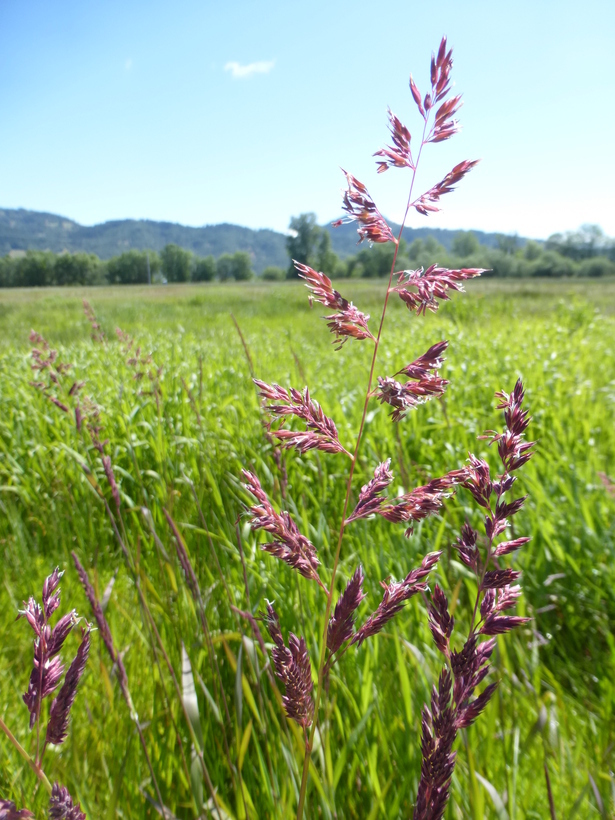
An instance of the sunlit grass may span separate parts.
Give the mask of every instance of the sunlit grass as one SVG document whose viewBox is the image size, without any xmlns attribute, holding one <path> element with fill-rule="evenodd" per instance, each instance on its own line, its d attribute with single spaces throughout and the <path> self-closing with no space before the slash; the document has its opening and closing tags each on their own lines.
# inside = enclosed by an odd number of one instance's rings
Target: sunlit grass
<svg viewBox="0 0 615 820">
<path fill-rule="evenodd" d="M 64 604 L 90 615 L 69 556 L 74 548 L 92 575 L 101 594 L 117 567 L 120 573 L 107 611 L 118 647 L 126 650 L 125 663 L 165 802 L 178 817 L 195 817 L 194 794 L 181 753 L 190 767 L 190 740 L 181 709 L 103 507 L 81 469 L 80 459 L 89 458 L 104 490 L 104 475 L 86 436 L 78 436 L 73 422 L 30 386 L 28 330 L 33 327 L 47 337 L 102 409 L 104 432 L 121 486 L 126 537 L 137 562 L 140 584 L 177 675 L 184 641 L 196 674 L 206 763 L 222 802 L 235 817 L 293 817 L 303 742 L 285 722 L 248 624 L 234 616 L 211 555 L 214 548 L 236 607 L 258 611 L 266 598 L 276 601 L 284 629 L 303 632 L 316 661 L 324 602 L 310 584 L 259 550 L 256 538 L 240 523 L 248 580 L 248 605 L 235 525 L 245 495 L 237 480 L 243 466 L 253 467 L 279 502 L 275 465 L 264 434 L 244 352 L 229 313 L 238 319 L 260 378 L 310 389 L 338 425 L 342 443 L 352 442 L 359 422 L 368 351 L 352 341 L 335 354 L 318 307 L 311 311 L 299 284 L 0 291 L 0 544 L 5 572 L 0 592 L 0 712 L 26 746 L 30 743 L 22 699 L 30 669 L 31 641 L 14 612 L 57 562 L 65 569 Z M 460 739 L 449 818 L 548 818 L 544 763 L 549 767 L 558 818 L 602 816 L 612 813 L 615 676 L 615 502 L 599 475 L 615 475 L 615 282 L 499 282 L 488 280 L 472 285 L 436 315 L 417 320 L 395 302 L 387 322 L 379 373 L 391 373 L 442 337 L 451 341 L 444 376 L 452 381 L 444 403 L 431 402 L 395 427 L 376 405 L 368 416 L 357 489 L 379 461 L 391 456 L 398 489 L 463 465 L 469 449 L 491 461 L 493 454 L 475 436 L 500 424 L 492 394 L 523 377 L 540 447 L 518 482 L 531 499 L 515 521 L 519 532 L 534 538 L 518 559 L 523 576 L 525 613 L 535 618 L 528 630 L 500 639 L 495 663 L 503 684 L 481 720 Z M 416 792 L 420 763 L 420 711 L 440 667 L 420 600 L 414 599 L 388 632 L 344 659 L 331 678 L 329 713 L 316 747 L 309 799 L 310 817 L 409 817 Z M 154 794 L 143 757 L 108 658 L 96 637 L 67 743 L 47 760 L 48 775 L 65 783 L 93 818 L 156 816 L 143 794 Z M 461 625 L 467 618 L 473 583 L 448 549 L 464 519 L 479 520 L 469 497 L 460 492 L 441 515 L 421 525 L 409 541 L 386 521 L 362 521 L 347 533 L 342 555 L 340 586 L 361 560 L 367 574 L 365 614 L 379 597 L 379 580 L 407 572 L 424 552 L 443 547 L 446 555 L 437 578 L 455 604 Z M 286 455 L 290 508 L 329 566 L 332 536 L 339 524 L 347 465 L 342 456 Z M 229 770 L 222 742 L 224 713 L 209 652 L 178 563 L 162 507 L 170 510 L 185 538 L 201 584 L 232 723 L 226 730 L 233 770 Z M 116 325 L 129 332 L 162 369 L 160 402 L 149 393 L 149 381 L 136 383 L 115 338 Z M 34 778 L 1 739 L 0 793 L 34 809 Z M 377 312 L 384 283 L 352 282 L 343 289 L 364 311 Z M 90 300 L 109 339 L 105 346 L 93 344 L 81 306 L 83 296 Z M 169 559 L 156 546 L 140 507 L 148 506 Z M 206 530 L 189 483 L 194 483 Z"/>
</svg>

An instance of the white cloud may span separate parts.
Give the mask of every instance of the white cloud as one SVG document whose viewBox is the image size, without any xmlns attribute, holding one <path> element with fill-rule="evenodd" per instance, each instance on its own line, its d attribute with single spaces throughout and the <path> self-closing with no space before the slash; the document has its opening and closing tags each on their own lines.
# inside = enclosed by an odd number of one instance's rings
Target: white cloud
<svg viewBox="0 0 615 820">
<path fill-rule="evenodd" d="M 237 62 L 227 62 L 223 70 L 230 72 L 233 78 L 245 78 L 255 74 L 266 74 L 270 72 L 274 66 L 274 61 L 261 61 L 243 65 Z"/>
</svg>

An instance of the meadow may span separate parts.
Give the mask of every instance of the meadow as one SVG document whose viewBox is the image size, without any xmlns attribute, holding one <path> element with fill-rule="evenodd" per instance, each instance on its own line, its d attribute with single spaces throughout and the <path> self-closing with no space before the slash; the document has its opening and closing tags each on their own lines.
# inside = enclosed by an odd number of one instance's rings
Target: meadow
<svg viewBox="0 0 615 820">
<path fill-rule="evenodd" d="M 239 611 L 256 614 L 274 600 L 285 636 L 290 630 L 304 634 L 315 667 L 325 611 L 318 589 L 259 548 L 264 534 L 251 532 L 242 513 L 249 498 L 241 484 L 241 468 L 254 469 L 278 506 L 284 491 L 286 505 L 329 567 L 342 508 L 348 464 L 342 455 L 282 453 L 287 478 L 283 487 L 251 377 L 309 390 L 338 425 L 341 442 L 353 442 L 360 419 L 370 351 L 351 340 L 336 353 L 318 305 L 312 310 L 300 283 L 252 283 L 0 291 L 0 610 L 0 716 L 27 750 L 33 743 L 22 699 L 31 669 L 32 640 L 16 612 L 57 564 L 64 570 L 63 606 L 93 618 L 70 556 L 75 550 L 105 605 L 115 644 L 121 650 L 135 706 L 164 803 L 176 817 L 294 818 L 303 757 L 302 732 L 284 716 L 279 693 L 251 623 Z M 493 393 L 511 389 L 520 375 L 525 383 L 538 454 L 521 472 L 519 485 L 530 498 L 515 520 L 515 535 L 533 536 L 513 564 L 523 572 L 520 614 L 533 618 L 526 628 L 499 638 L 493 666 L 502 683 L 479 722 L 461 733 L 447 819 L 540 820 L 550 817 L 547 771 L 557 820 L 613 817 L 615 806 L 615 281 L 485 280 L 471 283 L 435 314 L 419 319 L 393 300 L 387 316 L 377 373 L 390 374 L 443 338 L 450 342 L 443 374 L 451 382 L 444 399 L 420 407 L 395 426 L 375 401 L 369 412 L 355 480 L 355 496 L 378 462 L 392 458 L 393 495 L 464 464 L 469 450 L 495 464 L 495 455 L 477 435 L 501 425 Z M 427 623 L 424 601 L 417 595 L 383 633 L 344 657 L 331 674 L 327 709 L 313 753 L 306 814 L 307 818 L 403 818 L 411 815 L 420 771 L 420 718 L 441 666 Z M 75 704 L 67 743 L 47 753 L 46 774 L 66 785 L 91 818 L 159 817 L 156 795 L 135 728 L 99 634 L 94 631 L 91 655 Z M 462 633 L 476 593 L 475 581 L 450 547 L 464 521 L 481 520 L 468 492 L 462 489 L 438 514 L 420 523 L 410 539 L 383 520 L 362 520 L 344 536 L 339 588 L 361 561 L 367 577 L 361 620 L 379 601 L 381 579 L 402 577 L 429 550 L 445 550 L 434 578 L 446 592 Z M 121 497 L 121 535 L 132 559 L 128 566 L 101 497 L 114 504 L 99 455 L 76 422 L 32 386 L 30 328 L 45 336 L 84 391 L 97 404 Z M 21 758 L 0 734 L 0 795 L 41 814 L 47 798 Z M 361 309 L 377 316 L 385 288 L 383 282 L 347 280 L 338 286 Z M 192 668 L 198 701 L 198 732 L 188 726 L 176 685 L 182 687 L 182 645 Z M 180 530 L 202 591 L 203 612 L 187 586 L 165 509 Z M 221 810 L 216 811 L 207 783 L 193 773 L 196 741 Z M 94 342 L 81 299 L 89 299 L 106 339 Z M 131 348 L 116 336 L 116 327 L 135 340 Z"/>
</svg>

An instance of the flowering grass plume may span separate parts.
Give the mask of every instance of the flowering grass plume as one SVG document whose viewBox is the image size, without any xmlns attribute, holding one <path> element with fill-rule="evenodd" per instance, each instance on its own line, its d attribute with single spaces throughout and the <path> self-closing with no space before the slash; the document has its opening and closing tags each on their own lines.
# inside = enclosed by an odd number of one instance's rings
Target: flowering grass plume
<svg viewBox="0 0 615 820">
<path fill-rule="evenodd" d="M 350 455 L 340 443 L 336 426 L 333 420 L 325 415 L 322 409 L 311 397 L 307 386 L 302 392 L 293 388 L 287 390 L 276 384 L 270 385 L 258 379 L 253 379 L 264 402 L 271 402 L 265 405 L 267 412 L 279 420 L 294 416 L 302 420 L 306 425 L 306 431 L 301 432 L 268 428 L 284 447 L 297 449 L 301 454 L 314 449 L 329 453 L 343 453 Z"/>
<path fill-rule="evenodd" d="M 392 502 L 382 494 L 393 480 L 393 474 L 390 469 L 390 458 L 378 465 L 374 472 L 374 476 L 361 490 L 355 509 L 346 520 L 345 524 L 376 514 L 393 523 L 417 522 L 440 510 L 445 498 L 454 492 L 456 487 L 463 483 L 467 478 L 468 472 L 467 467 L 452 471 L 441 477 L 433 479 L 426 485 L 418 487 L 409 492 L 398 497 Z M 412 527 L 406 531 L 406 535 L 412 534 Z"/>
<path fill-rule="evenodd" d="M 278 513 L 273 507 L 258 478 L 251 472 L 243 469 L 242 474 L 245 480 L 244 486 L 258 503 L 248 508 L 252 531 L 261 529 L 273 535 L 273 541 L 263 545 L 262 549 L 280 559 L 299 572 L 303 577 L 314 580 L 321 586 L 323 585 L 318 574 L 319 561 L 314 545 L 300 533 L 289 513 L 285 511 Z"/>
<path fill-rule="evenodd" d="M 455 117 L 461 105 L 461 96 L 451 94 L 452 53 L 444 37 L 430 65 L 430 89 L 423 97 L 412 75 L 409 89 L 423 122 L 420 141 L 413 147 L 411 130 L 389 109 L 387 114 L 391 143 L 375 152 L 378 174 L 393 168 L 410 173 L 406 208 L 399 235 L 395 237 L 365 185 L 345 170 L 347 188 L 341 205 L 347 216 L 333 225 L 356 221 L 359 242 L 394 243 L 393 258 L 377 334 L 370 332 L 367 318 L 337 291 L 329 278 L 305 264 L 294 263 L 315 300 L 336 312 L 325 318 L 340 347 L 348 338 L 371 339 L 374 344 L 356 445 L 347 451 L 340 443 L 335 425 L 312 400 L 307 387 L 303 392 L 255 381 L 271 415 L 279 421 L 294 415 L 306 424 L 305 433 L 280 428 L 272 433 L 285 445 L 303 453 L 317 449 L 326 453 L 347 453 L 351 462 L 328 588 L 321 582 L 317 571 L 324 573 L 313 546 L 299 531 L 287 512 L 277 513 L 254 474 L 244 470 L 245 486 L 258 503 L 249 508 L 252 530 L 263 529 L 273 535 L 273 542 L 264 546 L 307 578 L 316 579 L 326 593 L 325 632 L 320 643 L 317 692 L 312 700 L 311 668 L 304 639 L 291 636 L 287 647 L 283 641 L 276 612 L 269 606 L 265 617 L 274 646 L 272 657 L 277 676 L 286 684 L 286 711 L 308 732 L 296 820 L 303 817 L 316 724 L 322 698 L 328 690 L 328 671 L 351 648 L 380 633 L 416 593 L 428 593 L 427 578 L 439 562 L 441 551 L 430 552 L 402 581 L 382 580 L 383 599 L 357 630 L 354 622 L 364 597 L 364 570 L 359 563 L 333 608 L 333 596 L 346 526 L 377 514 L 392 523 L 406 523 L 406 536 L 411 536 L 414 523 L 440 511 L 446 498 L 467 487 L 486 511 L 485 530 L 489 546 L 484 560 L 479 554 L 477 533 L 466 524 L 456 545 L 462 559 L 477 576 L 478 595 L 468 638 L 460 650 L 451 644 L 455 624 L 442 589 L 436 584 L 428 608 L 428 622 L 437 647 L 448 660 L 422 718 L 422 769 L 414 815 L 415 820 L 438 820 L 444 815 L 455 762 L 454 742 L 459 729 L 470 725 L 485 707 L 496 685 L 477 691 L 488 672 L 494 637 L 526 621 L 505 613 L 513 607 L 518 594 L 518 571 L 498 565 L 501 556 L 522 546 L 523 538 L 494 542 L 507 528 L 507 519 L 520 509 L 524 499 L 503 500 L 515 480 L 510 474 L 531 457 L 531 445 L 522 441 L 529 417 L 521 407 L 524 391 L 519 382 L 512 394 L 497 394 L 507 422 L 503 434 L 489 432 L 505 467 L 503 475 L 491 480 L 488 465 L 470 454 L 469 463 L 394 498 L 386 494 L 393 480 L 389 458 L 384 459 L 361 489 L 352 509 L 353 479 L 371 399 L 390 406 L 393 423 L 429 399 L 443 396 L 449 382 L 439 374 L 448 342 L 439 341 L 392 376 L 379 377 L 373 390 L 375 370 L 389 297 L 395 292 L 417 317 L 434 310 L 454 292 L 462 292 L 464 282 L 485 272 L 477 268 L 447 269 L 434 263 L 425 269 L 396 271 L 399 244 L 409 212 L 427 215 L 439 209 L 440 202 L 478 163 L 465 159 L 417 198 L 412 194 L 424 146 L 449 140 L 460 128 Z"/>
<path fill-rule="evenodd" d="M 339 598 L 329 622 L 327 632 L 327 648 L 332 656 L 336 654 L 343 644 L 353 636 L 355 619 L 355 613 L 362 601 L 366 596 L 363 590 L 364 575 L 363 568 L 359 565 L 349 580 L 345 589 Z"/>
<path fill-rule="evenodd" d="M 304 637 L 299 638 L 290 632 L 287 647 L 284 642 L 281 631 L 278 616 L 271 604 L 267 601 L 267 609 L 263 616 L 269 633 L 274 645 L 272 656 L 275 673 L 285 687 L 283 702 L 288 717 L 295 721 L 305 730 L 311 725 L 314 713 L 314 705 L 312 695 L 313 687 L 311 673 L 311 666 Z"/>
<path fill-rule="evenodd" d="M 393 145 L 376 151 L 374 155 L 384 159 L 377 161 L 378 173 L 383 173 L 391 167 L 403 168 L 407 167 L 414 170 L 415 166 L 410 145 L 411 141 L 411 135 L 409 130 L 390 109 L 388 109 L 389 125 Z"/>
<path fill-rule="evenodd" d="M 86 816 L 79 803 L 75 805 L 71 796 L 66 788 L 55 782 L 50 800 L 48 815 L 49 820 L 86 820 Z"/>
<path fill-rule="evenodd" d="M 44 580 L 41 604 L 32 597 L 24 605 L 24 609 L 19 611 L 19 616 L 27 620 L 35 635 L 33 666 L 27 690 L 22 699 L 30 712 L 30 730 L 40 721 L 42 701 L 54 693 L 61 682 L 65 667 L 59 655 L 67 638 L 79 620 L 75 609 L 58 619 L 54 627 L 50 626 L 50 619 L 60 605 L 60 583 L 63 573 L 57 568 Z M 89 652 L 89 626 L 83 630 L 81 644 L 69 668 L 59 693 L 52 703 L 46 734 L 45 743 L 61 744 L 66 739 L 69 718 L 79 682 L 83 674 Z M 39 764 L 45 749 L 36 753 Z"/>
<path fill-rule="evenodd" d="M 131 713 L 135 713 L 131 696 L 128 687 L 128 680 L 121 654 L 116 650 L 108 623 L 102 607 L 90 582 L 86 571 L 79 560 L 75 552 L 71 553 L 80 580 L 89 603 L 101 637 L 116 670 L 120 689 Z"/>
<path fill-rule="evenodd" d="M 27 809 L 18 810 L 13 802 L 9 800 L 0 799 L 0 820 L 26 820 L 29 818 L 34 818 L 34 814 Z"/>
<path fill-rule="evenodd" d="M 403 271 L 398 274 L 397 285 L 390 290 L 396 292 L 411 312 L 421 315 L 425 315 L 427 310 L 434 312 L 438 310 L 439 300 L 446 301 L 450 299 L 449 290 L 463 292 L 463 282 L 481 275 L 486 270 L 477 268 L 451 269 L 441 268 L 434 264 L 425 269 Z"/>
<path fill-rule="evenodd" d="M 500 558 L 522 547 L 530 539 L 523 537 L 495 542 L 507 530 L 510 518 L 522 508 L 525 496 L 509 501 L 504 498 L 512 489 L 516 478 L 511 474 L 531 458 L 534 443 L 523 441 L 530 420 L 529 413 L 523 408 L 524 392 L 522 382 L 518 381 L 511 395 L 501 392 L 495 395 L 501 400 L 497 407 L 505 411 L 505 428 L 503 433 L 490 432 L 486 435 L 498 445 L 503 472 L 492 479 L 489 464 L 470 454 L 470 465 L 464 485 L 485 512 L 484 528 L 487 544 L 484 555 L 480 554 L 477 532 L 468 524 L 463 525 L 460 537 L 454 545 L 462 561 L 476 576 L 478 589 L 469 634 L 461 650 L 451 647 L 454 619 L 449 613 L 447 598 L 437 585 L 429 607 L 429 625 L 437 648 L 445 657 L 448 667 L 442 671 L 437 690 L 432 691 L 431 708 L 424 707 L 422 725 L 423 764 L 413 820 L 439 820 L 444 816 L 456 756 L 452 750 L 458 731 L 472 724 L 485 708 L 497 687 L 497 682 L 490 683 L 477 695 L 477 689 L 490 672 L 489 661 L 495 645 L 495 637 L 527 623 L 530 619 L 504 613 L 514 607 L 521 592 L 520 585 L 510 586 L 521 577 L 519 572 L 501 565 Z"/>
<path fill-rule="evenodd" d="M 324 317 L 331 332 L 335 334 L 335 341 L 338 351 L 349 338 L 354 338 L 360 340 L 367 338 L 376 341 L 368 327 L 369 315 L 361 312 L 350 302 L 343 297 L 338 291 L 333 288 L 331 281 L 325 274 L 317 271 L 308 266 L 293 260 L 296 269 L 300 277 L 306 280 L 308 289 L 312 292 L 310 298 L 322 304 L 326 307 L 336 309 L 337 313 Z"/>
<path fill-rule="evenodd" d="M 439 203 L 441 197 L 455 190 L 455 186 L 478 164 L 478 161 L 464 161 L 458 164 L 439 182 L 418 198 L 413 204 L 413 206 L 417 212 L 423 215 L 441 210 L 435 203 Z"/>
<path fill-rule="evenodd" d="M 84 314 L 91 326 L 92 330 L 91 337 L 93 341 L 100 344 L 104 344 L 106 340 L 104 332 L 91 305 L 87 300 L 83 299 L 83 306 Z"/>
<path fill-rule="evenodd" d="M 424 580 L 436 566 L 442 553 L 436 551 L 425 556 L 419 568 L 412 571 L 400 582 L 385 581 L 381 582 L 384 592 L 382 600 L 378 607 L 354 635 L 351 643 L 361 645 L 367 638 L 378 634 L 391 619 L 402 610 L 405 602 L 419 592 L 427 591 L 427 584 Z"/>
<path fill-rule="evenodd" d="M 349 217 L 332 223 L 334 227 L 355 221 L 359 223 L 358 233 L 360 242 L 367 240 L 371 243 L 397 242 L 389 226 L 378 209 L 368 192 L 366 186 L 346 171 L 342 171 L 346 177 L 348 188 L 344 194 L 342 207 Z"/>
<path fill-rule="evenodd" d="M 69 413 L 68 397 L 76 396 L 83 386 L 83 382 L 75 382 L 67 389 L 64 381 L 66 376 L 72 367 L 71 363 L 63 362 L 59 359 L 57 350 L 51 348 L 47 340 L 40 334 L 31 329 L 29 340 L 34 346 L 31 351 L 31 368 L 38 376 L 38 381 L 31 381 L 30 385 L 40 391 L 48 400 L 65 413 Z"/>
<path fill-rule="evenodd" d="M 394 408 L 391 414 L 392 420 L 396 422 L 401 420 L 409 410 L 435 397 L 442 397 L 449 383 L 437 374 L 444 361 L 441 354 L 447 349 L 448 341 L 442 341 L 432 346 L 427 352 L 411 363 L 403 367 L 396 375 L 403 374 L 410 380 L 403 384 L 391 377 L 378 377 L 378 388 L 374 394 L 381 404 L 388 404 Z"/>
</svg>

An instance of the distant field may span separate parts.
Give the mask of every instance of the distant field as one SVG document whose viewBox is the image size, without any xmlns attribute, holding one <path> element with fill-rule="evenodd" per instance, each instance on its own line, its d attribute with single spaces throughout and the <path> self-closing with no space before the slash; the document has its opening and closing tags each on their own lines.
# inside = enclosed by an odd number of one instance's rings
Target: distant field
<svg viewBox="0 0 615 820">
<path fill-rule="evenodd" d="M 315 666 L 324 604 L 310 584 L 258 549 L 259 540 L 240 524 L 250 600 L 246 597 L 235 523 L 246 497 L 237 480 L 242 466 L 255 469 L 278 502 L 277 468 L 262 427 L 245 352 L 229 313 L 241 326 L 257 376 L 270 382 L 305 386 L 336 421 L 342 442 L 352 442 L 358 426 L 369 350 L 352 341 L 335 353 L 318 304 L 311 310 L 299 283 L 253 283 L 85 289 L 0 290 L 0 549 L 4 578 L 0 593 L 0 714 L 27 747 L 32 743 L 20 696 L 28 682 L 31 642 L 23 621 L 14 622 L 16 609 L 58 562 L 65 569 L 64 602 L 91 616 L 69 556 L 76 549 L 102 592 L 117 568 L 118 578 L 107 610 L 117 645 L 122 648 L 135 702 L 166 805 L 180 818 L 194 817 L 194 787 L 189 780 L 190 741 L 170 678 L 102 506 L 79 464 L 86 459 L 109 499 L 99 458 L 71 420 L 31 386 L 28 333 L 32 327 L 46 338 L 101 410 L 104 435 L 121 486 L 123 527 L 138 567 L 138 576 L 174 669 L 180 674 L 182 641 L 197 675 L 204 756 L 220 799 L 232 818 L 292 818 L 301 763 L 301 741 L 287 727 L 263 667 L 267 661 L 241 631 L 211 557 L 214 549 L 234 604 L 257 612 L 267 599 L 276 601 L 284 629 L 304 634 Z M 377 374 L 391 374 L 442 338 L 450 341 L 444 375 L 451 383 L 443 403 L 431 402 L 394 427 L 384 409 L 374 404 L 368 418 L 355 492 L 380 460 L 391 457 L 399 491 L 464 464 L 469 449 L 493 462 L 493 453 L 475 436 L 501 424 L 492 394 L 511 387 L 520 374 L 526 385 L 539 452 L 519 478 L 520 490 L 531 496 L 514 527 L 533 538 L 518 559 L 525 591 L 520 611 L 534 618 L 529 628 L 499 640 L 495 663 L 503 684 L 482 718 L 460 738 L 448 819 L 544 820 L 550 816 L 543 767 L 549 767 L 558 820 L 612 817 L 615 810 L 615 493 L 608 477 L 615 480 L 615 281 L 486 280 L 473 283 L 436 314 L 418 319 L 393 300 Z M 420 710 L 441 667 L 417 597 L 382 636 L 345 657 L 331 680 L 330 709 L 315 756 L 309 796 L 309 818 L 407 818 L 412 812 L 420 766 Z M 93 818 L 157 816 L 143 795 L 155 793 L 108 657 L 97 634 L 66 744 L 46 760 L 50 775 L 66 783 Z M 436 578 L 455 602 L 460 631 L 468 620 L 472 583 L 449 548 L 464 520 L 481 520 L 465 490 L 407 540 L 385 521 L 362 521 L 345 537 L 340 585 L 360 560 L 367 574 L 365 616 L 379 598 L 379 580 L 404 575 L 425 552 L 442 547 L 446 555 Z M 289 507 L 328 567 L 342 503 L 347 466 L 341 456 L 287 454 Z M 162 508 L 170 510 L 185 537 L 202 589 L 232 724 L 226 726 L 205 641 L 181 573 Z M 0 736 L 0 794 L 34 807 L 45 802 L 21 762 Z M 384 282 L 340 280 L 338 287 L 375 321 L 383 296 Z M 115 335 L 116 326 L 133 336 L 141 357 L 152 356 L 140 381 Z M 92 342 L 81 299 L 89 300 L 108 338 L 106 345 Z M 168 557 L 157 548 L 141 510 L 148 506 Z M 229 768 L 220 737 L 226 730 L 233 767 Z M 242 794 L 232 786 L 238 771 L 242 774 Z"/>
</svg>

